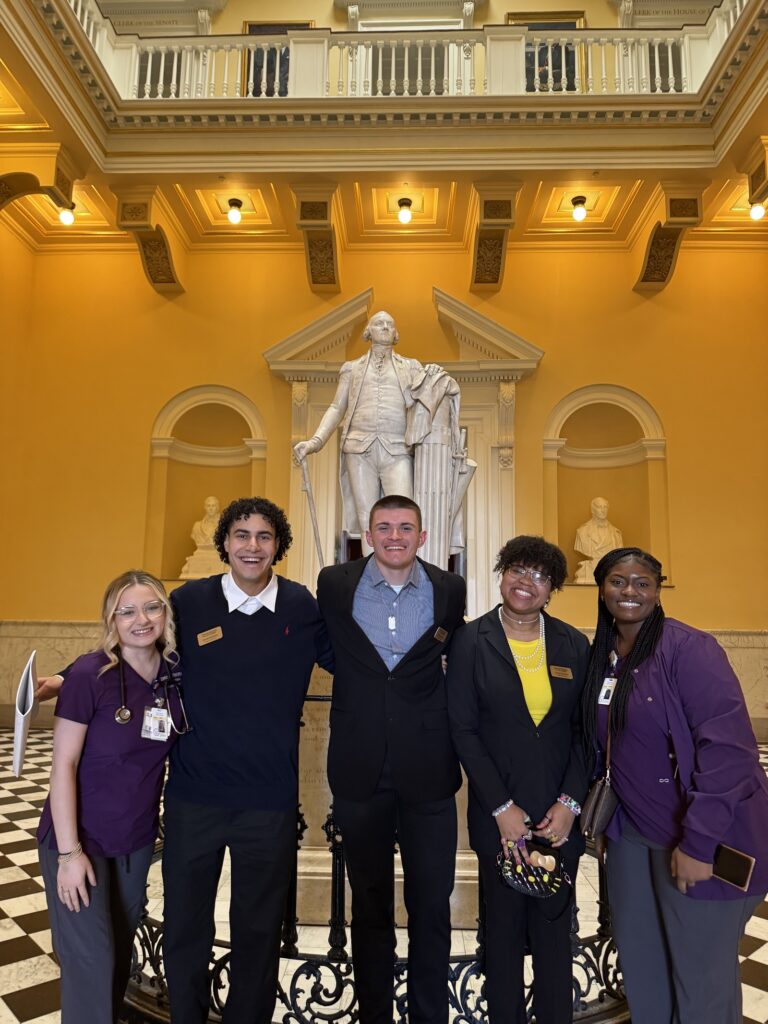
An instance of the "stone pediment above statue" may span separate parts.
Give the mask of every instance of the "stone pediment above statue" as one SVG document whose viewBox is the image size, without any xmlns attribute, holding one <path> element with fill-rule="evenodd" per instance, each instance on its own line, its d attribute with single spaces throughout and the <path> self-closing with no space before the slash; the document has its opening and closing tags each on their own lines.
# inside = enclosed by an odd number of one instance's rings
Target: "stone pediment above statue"
<svg viewBox="0 0 768 1024">
<path fill-rule="evenodd" d="M 291 443 L 296 463 L 291 475 L 290 517 L 296 539 L 289 558 L 292 577 L 311 583 L 323 562 L 355 556 L 348 544 L 358 537 L 364 545 L 367 525 L 362 489 L 358 502 L 350 469 L 376 440 L 392 459 L 384 459 L 376 448 L 376 468 L 383 493 L 411 493 L 384 481 L 393 465 L 412 461 L 413 496 L 422 507 L 433 539 L 423 556 L 439 565 L 454 556 L 459 559 L 457 571 L 468 573 L 470 612 L 489 606 L 495 596 L 491 556 L 514 531 L 516 385 L 534 372 L 545 352 L 536 345 L 438 288 L 432 288 L 432 303 L 424 302 L 421 329 L 410 296 L 409 321 L 393 353 L 398 311 L 397 297 L 388 297 L 388 310 L 373 311 L 382 299 L 368 288 L 267 349 L 263 355 L 272 373 L 291 384 Z M 376 395 L 389 395 L 387 409 L 374 411 L 373 425 L 356 422 L 374 407 L 364 397 L 367 376 L 378 374 Z M 414 347 L 414 331 L 420 332 L 418 345 Z M 446 514 L 430 509 L 436 503 Z M 390 444 L 396 433 L 401 443 Z"/>
<path fill-rule="evenodd" d="M 507 381 L 516 382 L 534 372 L 544 354 L 543 350 L 464 303 L 437 288 L 433 288 L 433 305 L 439 322 L 451 332 L 458 343 L 459 360 L 439 360 L 441 366 L 460 383 L 489 383 Z M 372 311 L 373 291 L 370 287 L 266 350 L 263 355 L 272 372 L 290 382 L 335 382 L 341 365 L 348 359 L 347 351 L 349 342 L 360 335 Z M 408 354 L 408 339 L 397 350 L 402 354 Z M 396 314 L 396 303 L 392 303 L 392 309 Z"/>
</svg>

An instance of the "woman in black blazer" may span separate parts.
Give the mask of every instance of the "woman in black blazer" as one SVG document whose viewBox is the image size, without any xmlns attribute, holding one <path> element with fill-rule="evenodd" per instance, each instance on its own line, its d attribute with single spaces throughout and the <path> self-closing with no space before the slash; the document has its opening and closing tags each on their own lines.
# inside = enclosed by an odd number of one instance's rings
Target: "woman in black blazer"
<svg viewBox="0 0 768 1024">
<path fill-rule="evenodd" d="M 526 840 L 533 838 L 560 850 L 563 866 L 572 881 L 585 845 L 575 822 L 589 785 L 581 732 L 580 701 L 589 653 L 588 641 L 579 631 L 543 611 L 553 591 L 561 589 L 567 573 L 566 559 L 560 549 L 539 537 L 521 536 L 510 540 L 500 551 L 495 569 L 500 575 L 501 605 L 458 630 L 450 651 L 447 686 L 452 738 L 469 780 L 468 824 L 471 844 L 478 857 L 486 910 L 486 994 L 491 1024 L 526 1024 L 523 964 L 526 945 L 532 953 L 534 976 L 533 1007 L 538 1024 L 565 1024 L 572 1020 L 573 993 L 570 938 L 572 887 L 565 884 L 556 895 L 543 899 L 522 895 L 504 885 L 498 876 L 497 855 L 527 858 Z"/>
</svg>

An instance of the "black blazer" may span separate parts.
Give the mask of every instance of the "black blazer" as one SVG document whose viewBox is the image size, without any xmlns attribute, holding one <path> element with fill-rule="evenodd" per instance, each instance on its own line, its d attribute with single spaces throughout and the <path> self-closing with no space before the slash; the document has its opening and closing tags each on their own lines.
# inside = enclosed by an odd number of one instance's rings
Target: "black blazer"
<svg viewBox="0 0 768 1024">
<path fill-rule="evenodd" d="M 329 783 L 333 794 L 352 800 L 364 800 L 373 795 L 387 756 L 395 789 L 404 800 L 416 802 L 439 800 L 453 795 L 462 783 L 458 762 L 450 737 L 441 655 L 445 653 L 453 632 L 463 623 L 466 588 L 463 578 L 421 561 L 433 587 L 434 622 L 391 672 L 352 615 L 354 594 L 368 559 L 361 559 L 324 568 L 318 577 L 317 598 L 328 629 L 335 656 L 335 670 L 332 694 L 328 764 Z"/>
<path fill-rule="evenodd" d="M 588 777 L 582 737 L 580 707 L 590 647 L 583 633 L 544 612 L 547 662 L 552 690 L 552 706 L 537 727 L 529 714 L 519 676 L 499 619 L 497 608 L 459 629 L 451 647 L 447 682 L 449 711 L 454 744 L 469 780 L 468 821 L 472 848 L 479 853 L 496 853 L 499 848 L 499 831 L 491 812 L 511 798 L 538 823 L 553 803 L 563 791 L 582 804 L 588 790 Z M 563 851 L 575 855 L 583 851 L 584 843 L 576 824 Z"/>
</svg>

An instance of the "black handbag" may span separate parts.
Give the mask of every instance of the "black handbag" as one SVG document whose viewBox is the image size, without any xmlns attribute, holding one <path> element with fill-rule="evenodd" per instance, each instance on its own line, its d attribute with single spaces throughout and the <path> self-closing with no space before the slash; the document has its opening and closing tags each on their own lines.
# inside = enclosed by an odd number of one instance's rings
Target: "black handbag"
<svg viewBox="0 0 768 1024">
<path fill-rule="evenodd" d="M 529 842 L 527 848 L 529 856 L 535 861 L 544 859 L 545 863 L 527 863 L 523 860 L 519 865 L 512 855 L 508 859 L 500 852 L 497 858 L 497 862 L 502 883 L 524 895 L 540 898 L 547 898 L 555 895 L 565 887 L 573 884 L 562 864 L 559 851 L 549 847 L 540 846 Z"/>
<path fill-rule="evenodd" d="M 603 775 L 592 784 L 582 809 L 580 819 L 580 829 L 585 838 L 593 840 L 605 832 L 615 812 L 619 802 L 618 798 L 611 785 L 610 776 L 611 730 L 610 718 L 611 709 L 609 705 L 608 718 L 608 726 L 606 748 L 606 763 Z"/>
</svg>

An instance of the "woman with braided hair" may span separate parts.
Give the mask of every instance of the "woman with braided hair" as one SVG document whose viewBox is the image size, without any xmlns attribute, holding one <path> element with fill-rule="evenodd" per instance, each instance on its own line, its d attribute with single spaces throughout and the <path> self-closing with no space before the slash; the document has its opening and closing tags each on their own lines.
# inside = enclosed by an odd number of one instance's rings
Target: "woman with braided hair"
<svg viewBox="0 0 768 1024">
<path fill-rule="evenodd" d="M 652 555 L 632 546 L 607 553 L 593 571 L 599 589 L 598 618 L 584 693 L 584 725 L 587 742 L 604 756 L 610 731 L 610 780 L 620 804 L 598 846 L 605 854 L 613 926 L 633 1024 L 742 1024 L 738 945 L 746 924 L 768 889 L 768 787 L 739 683 L 723 651 L 711 635 L 665 616 L 661 603 L 662 565 Z M 754 864 L 750 878 L 737 878 L 738 870 L 723 869 L 723 846 L 736 850 L 735 869 Z"/>
</svg>

